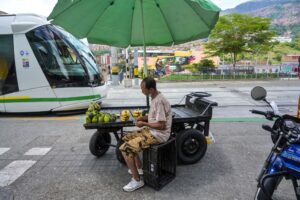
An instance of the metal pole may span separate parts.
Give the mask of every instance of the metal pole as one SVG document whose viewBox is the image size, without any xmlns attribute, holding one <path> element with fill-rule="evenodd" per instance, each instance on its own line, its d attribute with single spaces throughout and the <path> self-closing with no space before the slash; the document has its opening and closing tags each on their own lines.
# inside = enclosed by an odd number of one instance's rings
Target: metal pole
<svg viewBox="0 0 300 200">
<path fill-rule="evenodd" d="M 134 73 L 135 85 L 138 86 L 139 84 L 138 69 L 138 52 L 137 48 L 134 48 Z"/>
<path fill-rule="evenodd" d="M 147 70 L 147 66 L 146 51 L 145 37 L 144 22 L 143 4 L 143 0 L 140 0 L 141 6 L 142 22 L 142 27 L 143 39 L 144 55 L 144 76 L 147 77 L 148 75 Z M 149 108 L 149 96 L 147 96 L 146 99 L 147 105 L 148 110 Z"/>
<path fill-rule="evenodd" d="M 140 0 L 141 6 L 142 22 L 142 26 L 143 42 L 144 58 L 144 74 L 146 78 L 147 76 L 147 64 L 146 55 L 146 51 L 145 36 L 144 24 L 144 20 L 143 5 L 143 0 Z"/>
<path fill-rule="evenodd" d="M 111 47 L 111 69 L 114 69 L 118 61 L 117 48 L 115 47 Z M 112 80 L 113 85 L 118 85 L 120 80 L 119 77 L 119 75 L 114 73 L 117 73 L 112 71 L 112 76 L 111 74 Z"/>
</svg>

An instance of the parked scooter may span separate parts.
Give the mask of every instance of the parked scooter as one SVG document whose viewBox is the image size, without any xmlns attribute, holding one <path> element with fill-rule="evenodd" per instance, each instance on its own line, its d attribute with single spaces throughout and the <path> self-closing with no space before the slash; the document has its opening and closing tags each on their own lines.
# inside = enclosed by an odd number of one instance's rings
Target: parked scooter
<svg viewBox="0 0 300 200">
<path fill-rule="evenodd" d="M 262 125 L 263 129 L 271 133 L 271 138 L 274 144 L 269 154 L 257 179 L 258 182 L 257 189 L 255 196 L 255 200 L 272 200 L 273 194 L 283 177 L 292 181 L 297 200 L 300 200 L 300 187 L 297 182 L 300 178 L 300 119 L 289 115 L 281 115 L 275 102 L 268 102 L 266 99 L 267 93 L 265 89 L 259 86 L 252 88 L 251 94 L 252 98 L 257 101 L 265 101 L 272 109 L 272 111 L 249 110 L 254 114 L 259 114 L 264 116 L 271 121 L 275 120 L 273 126 Z"/>
</svg>

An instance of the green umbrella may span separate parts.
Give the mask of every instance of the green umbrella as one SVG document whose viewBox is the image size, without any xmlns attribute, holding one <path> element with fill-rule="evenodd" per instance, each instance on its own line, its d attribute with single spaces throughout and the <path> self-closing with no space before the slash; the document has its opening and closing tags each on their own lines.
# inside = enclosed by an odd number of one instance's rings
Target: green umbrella
<svg viewBox="0 0 300 200">
<path fill-rule="evenodd" d="M 58 1 L 48 19 L 53 20 L 52 23 L 61 26 L 68 31 L 79 38 L 87 38 L 90 43 L 104 44 L 118 47 L 139 46 L 143 46 L 146 52 L 145 46 L 169 46 L 207 37 L 217 21 L 219 16 L 220 9 L 209 0 L 58 0 Z M 146 74 L 146 63 L 144 63 L 144 69 Z"/>
</svg>

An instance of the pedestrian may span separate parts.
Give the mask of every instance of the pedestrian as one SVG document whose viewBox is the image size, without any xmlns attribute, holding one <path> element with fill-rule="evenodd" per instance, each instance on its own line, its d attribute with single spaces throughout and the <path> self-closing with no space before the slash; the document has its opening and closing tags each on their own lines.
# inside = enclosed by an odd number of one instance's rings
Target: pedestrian
<svg viewBox="0 0 300 200">
<path fill-rule="evenodd" d="M 108 66 L 108 72 L 110 76 L 111 74 L 111 68 L 109 64 Z"/>
<path fill-rule="evenodd" d="M 123 187 L 123 191 L 130 192 L 142 187 L 144 185 L 144 181 L 141 179 L 141 175 L 143 175 L 142 164 L 140 159 L 138 153 L 147 148 L 152 144 L 156 144 L 165 142 L 170 138 L 172 119 L 171 108 L 170 104 L 166 98 L 157 90 L 156 85 L 156 81 L 150 77 L 145 77 L 141 83 L 141 89 L 143 94 L 151 97 L 151 103 L 148 115 L 137 118 L 136 122 L 136 126 L 142 129 L 127 134 L 121 139 L 125 142 L 120 146 L 120 150 L 126 162 L 128 168 L 128 172 L 132 175 L 131 181 Z"/>
</svg>

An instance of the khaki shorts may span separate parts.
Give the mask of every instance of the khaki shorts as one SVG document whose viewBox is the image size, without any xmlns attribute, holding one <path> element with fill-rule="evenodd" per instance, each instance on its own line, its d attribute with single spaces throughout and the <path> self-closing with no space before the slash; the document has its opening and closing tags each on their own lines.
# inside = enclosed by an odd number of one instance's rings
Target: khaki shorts
<svg viewBox="0 0 300 200">
<path fill-rule="evenodd" d="M 119 147 L 120 151 L 124 152 L 127 156 L 132 157 L 139 153 L 140 152 L 144 149 L 149 148 L 149 146 L 153 144 L 157 144 L 158 142 L 155 137 L 151 134 L 149 128 L 143 128 L 143 129 L 126 134 L 122 139 L 125 142 Z"/>
</svg>

